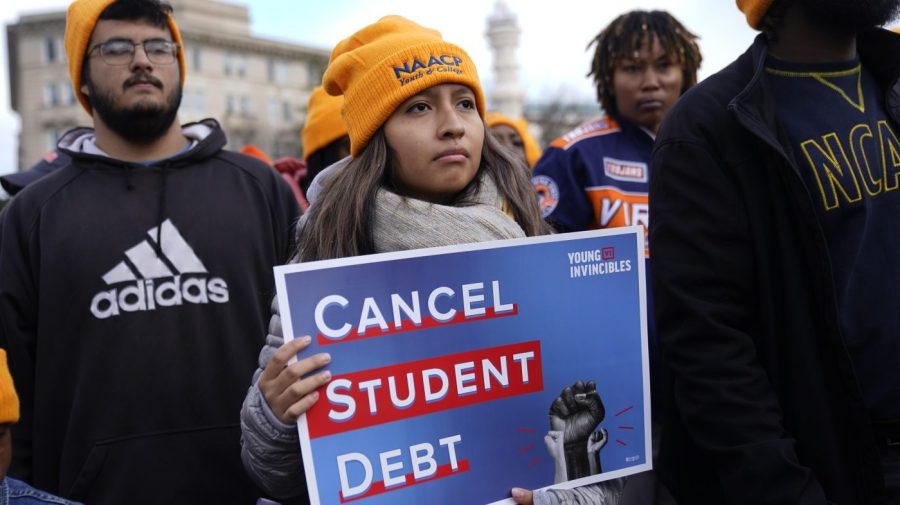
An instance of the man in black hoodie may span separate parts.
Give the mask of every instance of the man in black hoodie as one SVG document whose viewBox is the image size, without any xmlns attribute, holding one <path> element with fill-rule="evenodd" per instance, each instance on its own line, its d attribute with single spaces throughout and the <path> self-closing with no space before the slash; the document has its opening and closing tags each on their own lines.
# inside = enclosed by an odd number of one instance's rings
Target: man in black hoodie
<svg viewBox="0 0 900 505">
<path fill-rule="evenodd" d="M 652 273 L 658 333 L 664 359 L 674 378 L 672 404 L 661 451 L 661 471 L 681 504 L 811 504 L 870 505 L 900 502 L 900 299 L 895 288 L 900 282 L 900 147 L 898 123 L 900 108 L 900 36 L 876 27 L 890 21 L 898 11 L 899 0 L 737 0 L 751 25 L 763 31 L 748 51 L 729 66 L 689 91 L 664 121 L 652 158 L 650 241 L 655 249 Z"/>
<path fill-rule="evenodd" d="M 41 488 L 90 504 L 255 503 L 258 493 L 245 474 L 240 459 L 238 413 L 265 334 L 273 288 L 272 266 L 286 260 L 298 207 L 289 189 L 273 169 L 247 156 L 224 151 L 225 135 L 213 119 L 183 126 L 176 120 L 185 70 L 182 41 L 169 6 L 154 0 L 77 0 L 69 6 L 65 41 L 75 95 L 92 116 L 94 128 L 77 128 L 64 135 L 57 148 L 72 161 L 23 189 L 5 208 L 0 221 L 0 346 L 7 348 L 22 402 L 21 422 L 13 429 L 14 456 L 10 474 Z"/>
</svg>

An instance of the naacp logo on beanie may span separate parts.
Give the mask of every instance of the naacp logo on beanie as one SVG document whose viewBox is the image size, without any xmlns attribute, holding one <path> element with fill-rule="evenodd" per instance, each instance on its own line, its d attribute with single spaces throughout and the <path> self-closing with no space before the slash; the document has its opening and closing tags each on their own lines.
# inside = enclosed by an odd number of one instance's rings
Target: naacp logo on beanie
<svg viewBox="0 0 900 505">
<path fill-rule="evenodd" d="M 329 95 L 344 95 L 344 103 L 341 112 L 351 140 L 351 155 L 356 157 L 399 105 L 409 98 L 435 85 L 453 83 L 467 86 L 474 92 L 479 113 L 484 117 L 485 101 L 475 66 L 468 54 L 462 48 L 444 40 L 438 31 L 424 27 L 400 16 L 385 16 L 378 21 L 361 29 L 335 46 L 323 79 L 323 86 Z"/>
<path fill-rule="evenodd" d="M 426 75 L 430 75 L 434 72 L 443 73 L 450 72 L 458 75 L 462 75 L 463 71 L 461 67 L 462 57 L 449 54 L 442 54 L 437 56 L 432 54 L 427 59 L 427 63 L 423 63 L 423 59 L 414 59 L 411 64 L 407 61 L 401 66 L 394 66 L 393 70 L 397 79 L 400 81 L 402 86 Z"/>
</svg>

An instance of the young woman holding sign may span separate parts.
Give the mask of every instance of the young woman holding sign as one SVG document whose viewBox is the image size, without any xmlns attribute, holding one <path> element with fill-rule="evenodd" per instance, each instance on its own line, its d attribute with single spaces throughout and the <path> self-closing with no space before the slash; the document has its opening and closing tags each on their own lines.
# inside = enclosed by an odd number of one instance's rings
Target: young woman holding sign
<svg viewBox="0 0 900 505">
<path fill-rule="evenodd" d="M 299 224 L 295 261 L 308 261 L 538 235 L 550 231 L 542 219 L 525 164 L 510 156 L 485 129 L 484 98 L 474 64 L 464 50 L 443 40 L 439 33 L 398 16 L 387 16 L 336 45 L 323 81 L 328 94 L 344 96 L 343 116 L 351 141 L 351 157 L 323 174 L 319 196 Z M 308 355 L 287 367 L 288 361 L 308 346 L 309 337 L 284 342 L 276 304 L 266 345 L 260 355 L 259 365 L 242 410 L 242 456 L 247 470 L 262 488 L 279 500 L 306 495 L 306 485 L 300 462 L 296 420 L 319 399 L 317 389 L 330 381 L 330 373 L 318 371 L 331 360 L 327 354 Z"/>
</svg>

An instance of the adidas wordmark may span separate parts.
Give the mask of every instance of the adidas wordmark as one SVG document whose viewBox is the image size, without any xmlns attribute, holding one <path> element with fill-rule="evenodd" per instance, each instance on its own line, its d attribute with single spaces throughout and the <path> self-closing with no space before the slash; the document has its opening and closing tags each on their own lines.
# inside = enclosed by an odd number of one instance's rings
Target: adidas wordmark
<svg viewBox="0 0 900 505">
<path fill-rule="evenodd" d="M 125 252 L 126 258 L 103 276 L 104 283 L 117 286 L 97 293 L 91 302 L 91 312 L 96 318 L 105 319 L 126 312 L 151 311 L 161 307 L 179 306 L 185 304 L 227 303 L 229 299 L 228 286 L 224 279 L 210 276 L 202 262 L 168 218 L 162 225 L 160 236 L 161 254 L 154 247 L 157 236 L 156 226 L 147 232 L 150 237 Z"/>
</svg>

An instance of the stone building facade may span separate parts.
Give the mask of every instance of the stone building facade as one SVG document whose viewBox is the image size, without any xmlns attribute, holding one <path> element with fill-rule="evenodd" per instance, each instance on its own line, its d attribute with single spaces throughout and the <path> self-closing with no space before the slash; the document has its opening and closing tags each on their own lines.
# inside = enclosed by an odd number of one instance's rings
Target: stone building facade
<svg viewBox="0 0 900 505">
<path fill-rule="evenodd" d="M 275 158 L 286 155 L 301 156 L 302 147 L 299 133 L 305 120 L 307 99 L 312 88 L 320 82 L 331 50 L 257 37 L 250 34 L 250 12 L 246 6 L 207 0 L 170 0 L 186 46 L 187 74 L 179 117 L 183 124 L 212 116 L 221 122 L 229 139 L 228 148 L 236 150 L 248 143 L 254 143 Z M 90 125 L 91 121 L 76 100 L 71 87 L 64 49 L 65 11 L 20 16 L 19 22 L 7 26 L 10 103 L 21 119 L 17 158 L 18 169 L 26 169 L 55 146 L 58 138 L 68 129 L 81 125 Z"/>
</svg>

